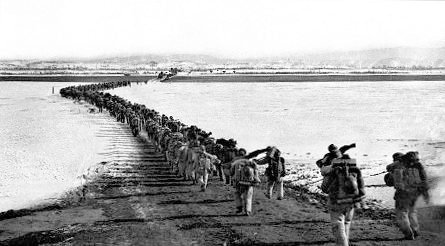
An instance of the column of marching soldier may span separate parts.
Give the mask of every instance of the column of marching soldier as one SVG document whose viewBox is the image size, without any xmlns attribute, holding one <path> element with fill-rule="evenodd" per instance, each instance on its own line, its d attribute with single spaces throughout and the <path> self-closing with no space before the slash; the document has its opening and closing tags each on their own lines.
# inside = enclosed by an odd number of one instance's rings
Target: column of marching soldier
<svg viewBox="0 0 445 246">
<path fill-rule="evenodd" d="M 254 187 L 260 183 L 257 165 L 267 165 L 265 172 L 268 182 L 266 196 L 271 199 L 274 187 L 278 187 L 278 194 L 277 199 L 283 199 L 283 178 L 286 174 L 285 161 L 278 149 L 273 146 L 247 153 L 245 149 L 236 147 L 237 143 L 234 139 L 216 139 L 211 137 L 212 133 L 204 131 L 196 126 L 188 126 L 170 116 L 162 115 L 158 112 L 143 105 L 131 102 L 123 98 L 102 91 L 131 85 L 131 81 L 115 81 L 102 83 L 67 87 L 60 90 L 61 96 L 77 100 L 84 100 L 93 105 L 97 106 L 99 112 L 103 112 L 104 107 L 118 121 L 129 125 L 134 136 L 138 136 L 143 129 L 147 132 L 148 138 L 155 144 L 157 151 L 164 153 L 172 171 L 184 179 L 200 185 L 201 191 L 205 192 L 207 188 L 209 175 L 215 175 L 226 184 L 234 187 L 236 213 L 248 216 L 252 214 L 252 199 Z M 323 177 L 321 188 L 324 193 L 328 194 L 328 205 L 332 223 L 332 231 L 338 245 L 349 245 L 349 232 L 355 207 L 360 206 L 365 196 L 363 177 L 355 161 L 345 153 L 348 149 L 355 148 L 355 144 L 346 145 L 339 148 L 332 144 L 328 147 L 328 153 L 316 163 L 320 170 Z M 388 173 L 385 177 L 386 184 L 395 187 L 396 213 L 397 222 L 406 239 L 413 240 L 419 235 L 419 228 L 416 214 L 415 203 L 419 196 L 424 196 L 428 203 L 429 198 L 425 172 L 416 152 L 409 152 L 405 154 L 397 153 L 393 155 L 393 163 L 387 166 Z M 261 158 L 256 158 L 261 154 L 265 155 Z"/>
</svg>

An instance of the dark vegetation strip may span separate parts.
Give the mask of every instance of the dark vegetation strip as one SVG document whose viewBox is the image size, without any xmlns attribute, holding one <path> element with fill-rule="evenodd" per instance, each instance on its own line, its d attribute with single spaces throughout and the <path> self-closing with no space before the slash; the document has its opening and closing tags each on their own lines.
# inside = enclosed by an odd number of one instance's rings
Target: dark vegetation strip
<svg viewBox="0 0 445 246">
<path fill-rule="evenodd" d="M 98 82 L 96 83 L 103 82 L 114 82 L 126 80 L 130 80 L 136 82 L 144 82 L 155 78 L 155 76 L 99 76 L 95 75 L 85 76 L 63 76 L 58 76 L 0 76 L 0 81 L 26 81 L 49 82 Z"/>
<path fill-rule="evenodd" d="M 329 74 L 327 75 L 228 75 L 218 76 L 220 75 L 212 76 L 175 76 L 170 78 L 170 82 L 198 82 L 202 83 L 213 82 L 349 82 L 372 81 L 445 81 L 445 75 L 395 75 L 391 74 L 373 75 L 361 75 Z"/>
<path fill-rule="evenodd" d="M 336 74 L 300 75 L 302 74 L 270 74 L 262 75 L 245 74 L 241 75 L 214 75 L 192 76 L 175 76 L 170 78 L 169 82 L 197 82 L 201 83 L 222 82 L 228 82 L 232 83 L 237 82 L 349 82 L 372 81 L 445 81 L 445 75 L 440 74 L 428 75 L 389 74 L 366 74 L 358 75 Z M 0 76 L 0 81 L 28 81 L 51 82 L 109 82 L 126 80 L 130 80 L 136 82 L 144 82 L 155 78 L 155 76 L 99 76 L 95 75 L 85 76 L 65 76 L 60 75 L 56 76 Z"/>
</svg>

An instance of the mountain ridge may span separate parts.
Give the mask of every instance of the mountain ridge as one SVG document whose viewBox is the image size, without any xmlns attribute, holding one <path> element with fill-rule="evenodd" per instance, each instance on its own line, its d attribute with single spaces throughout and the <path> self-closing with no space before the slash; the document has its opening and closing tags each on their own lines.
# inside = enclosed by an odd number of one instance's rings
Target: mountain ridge
<svg viewBox="0 0 445 246">
<path fill-rule="evenodd" d="M 206 54 L 183 54 L 179 53 L 165 54 L 125 54 L 119 55 L 101 56 L 89 58 L 66 58 L 44 59 L 18 59 L 0 60 L 0 62 L 17 62 L 30 64 L 47 63 L 88 63 L 129 64 L 134 65 L 152 63 L 192 63 L 204 65 L 212 64 L 216 65 L 233 64 L 284 63 L 290 63 L 294 65 L 308 66 L 365 67 L 411 67 L 415 66 L 434 67 L 445 67 L 445 47 L 430 48 L 396 47 L 394 48 L 388 48 L 348 51 L 338 51 L 319 53 L 295 54 L 257 58 L 246 58 L 238 59 Z"/>
</svg>

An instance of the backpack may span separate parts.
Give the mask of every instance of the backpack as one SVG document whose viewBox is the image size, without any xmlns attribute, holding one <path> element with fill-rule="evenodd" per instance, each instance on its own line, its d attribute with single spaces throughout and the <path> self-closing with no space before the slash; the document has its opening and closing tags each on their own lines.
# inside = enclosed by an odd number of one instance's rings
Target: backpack
<svg viewBox="0 0 445 246">
<path fill-rule="evenodd" d="M 205 172 L 206 169 L 208 171 L 206 172 L 210 172 L 214 169 L 210 159 L 207 157 L 203 155 L 199 155 L 198 158 L 198 168 L 197 172 L 201 174 L 204 174 Z"/>
<path fill-rule="evenodd" d="M 334 176 L 333 178 L 332 175 L 328 175 L 324 177 L 323 178 L 322 183 L 320 189 L 321 187 L 322 192 L 326 194 L 329 194 L 330 190 L 330 188 L 334 180 Z"/>
<path fill-rule="evenodd" d="M 235 149 L 233 148 L 226 148 L 228 149 L 224 149 L 224 162 L 222 163 L 228 163 L 232 161 L 235 157 L 236 156 Z"/>
<path fill-rule="evenodd" d="M 360 189 L 364 187 L 363 180 L 361 177 L 361 172 L 359 168 L 357 168 L 355 159 L 333 159 L 332 164 L 334 169 L 333 172 L 334 176 L 329 175 L 332 183 L 329 188 L 330 194 L 333 194 L 335 199 L 338 204 L 360 202 L 364 198 L 364 194 L 360 194 Z"/>
<path fill-rule="evenodd" d="M 387 186 L 392 187 L 394 186 L 394 179 L 392 173 L 386 173 L 384 177 L 384 181 Z"/>
<path fill-rule="evenodd" d="M 420 177 L 420 172 L 418 168 L 414 166 L 412 167 L 401 166 L 399 167 L 394 169 L 392 174 L 394 182 L 394 187 L 398 190 L 402 190 L 408 192 L 416 192 L 421 186 L 422 188 L 423 183 Z"/>
<path fill-rule="evenodd" d="M 271 158 L 269 167 L 266 168 L 265 173 L 267 177 L 273 179 L 271 180 L 276 180 L 285 175 L 284 162 L 283 164 L 280 160 L 276 160 Z"/>
<path fill-rule="evenodd" d="M 241 185 L 246 185 L 250 186 L 255 185 L 255 184 L 260 182 L 259 178 L 258 177 L 257 171 L 255 167 L 255 164 L 250 161 L 246 159 L 236 161 L 238 162 L 235 171 L 235 180 L 239 182 L 237 183 Z"/>
<path fill-rule="evenodd" d="M 238 182 L 246 182 L 250 184 L 250 183 L 254 181 L 255 171 L 252 166 L 248 165 L 245 165 L 241 167 L 240 174 L 240 181 Z"/>
</svg>

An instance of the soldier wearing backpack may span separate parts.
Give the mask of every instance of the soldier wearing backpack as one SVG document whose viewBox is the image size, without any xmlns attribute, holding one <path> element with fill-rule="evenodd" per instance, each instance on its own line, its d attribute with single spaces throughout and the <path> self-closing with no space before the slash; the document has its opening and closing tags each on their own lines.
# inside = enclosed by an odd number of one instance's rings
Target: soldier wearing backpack
<svg viewBox="0 0 445 246">
<path fill-rule="evenodd" d="M 277 199 L 281 201 L 284 197 L 284 194 L 283 179 L 286 175 L 285 163 L 285 159 L 283 157 L 279 157 L 279 161 L 273 166 L 272 171 L 270 175 L 270 178 L 268 178 L 268 198 L 271 199 L 274 187 L 277 186 L 278 188 L 278 195 Z"/>
<path fill-rule="evenodd" d="M 223 147 L 221 144 L 215 144 L 213 150 L 214 154 L 218 157 L 219 160 L 224 160 L 224 156 Z M 220 181 L 224 181 L 224 174 L 223 167 L 221 163 L 221 162 L 217 163 L 215 165 L 217 173 L 217 177 L 218 176 Z"/>
<path fill-rule="evenodd" d="M 235 195 L 236 213 L 239 214 L 244 211 L 244 215 L 250 216 L 252 212 L 252 199 L 253 195 L 254 187 L 261 182 L 259 178 L 257 166 L 253 161 L 246 159 L 242 158 L 234 161 L 231 166 L 230 170 L 235 189 Z"/>
<path fill-rule="evenodd" d="M 201 184 L 201 191 L 206 191 L 206 190 L 208 183 L 209 174 L 211 174 L 215 168 L 214 164 L 220 162 L 217 158 L 217 156 L 207 153 L 204 145 L 201 145 L 199 150 L 198 151 L 197 158 L 195 162 L 195 174 L 196 172 L 198 182 Z"/>
<path fill-rule="evenodd" d="M 394 196 L 395 202 L 395 210 L 397 223 L 400 229 L 405 234 L 405 239 L 414 240 L 419 234 L 419 226 L 417 218 L 417 213 L 415 203 L 420 196 L 423 196 L 426 202 L 429 203 L 429 197 L 426 173 L 423 166 L 419 160 L 418 152 L 409 152 L 404 155 L 400 153 L 393 154 L 394 162 L 386 167 L 389 173 L 390 174 L 385 175 L 385 183 L 389 186 L 394 186 L 396 191 Z"/>
<path fill-rule="evenodd" d="M 384 177 L 384 180 L 385 184 L 391 187 L 393 187 L 394 186 L 393 171 L 395 168 L 396 167 L 400 167 L 398 166 L 402 165 L 402 158 L 404 154 L 400 152 L 397 152 L 392 155 L 393 161 L 394 162 L 390 164 L 386 167 L 387 173 Z"/>
<path fill-rule="evenodd" d="M 352 148 L 353 148 L 357 147 L 355 143 L 349 145 L 345 145 L 339 148 L 335 145 L 331 143 L 328 147 L 328 153 L 324 155 L 324 157 L 316 162 L 316 165 L 323 170 L 323 167 L 327 166 L 331 166 L 334 159 L 341 158 L 345 155 L 345 152 Z M 321 186 L 321 190 L 325 193 L 329 193 L 329 186 L 332 181 L 330 180 L 334 178 L 329 175 L 325 176 L 323 176 L 323 180 Z"/>
<path fill-rule="evenodd" d="M 257 161 L 257 164 L 260 165 L 269 164 L 265 171 L 265 175 L 268 180 L 268 186 L 267 190 L 266 197 L 270 199 L 272 198 L 273 190 L 274 186 L 278 186 L 279 192 L 277 200 L 282 200 L 284 195 L 283 184 L 283 178 L 286 174 L 285 165 L 285 161 L 283 157 L 280 157 L 281 153 L 276 147 L 269 147 L 265 150 L 267 150 L 266 157 L 262 158 Z"/>
<path fill-rule="evenodd" d="M 322 166 L 321 172 L 325 179 L 330 181 L 328 182 L 323 182 L 325 185 L 324 193 L 328 193 L 328 205 L 332 226 L 332 231 L 337 245 L 348 246 L 349 244 L 349 234 L 354 212 L 354 208 L 359 207 L 365 196 L 364 183 L 360 169 L 357 167 L 355 159 L 351 159 L 345 153 L 338 158 L 332 159 L 330 165 Z"/>
</svg>

